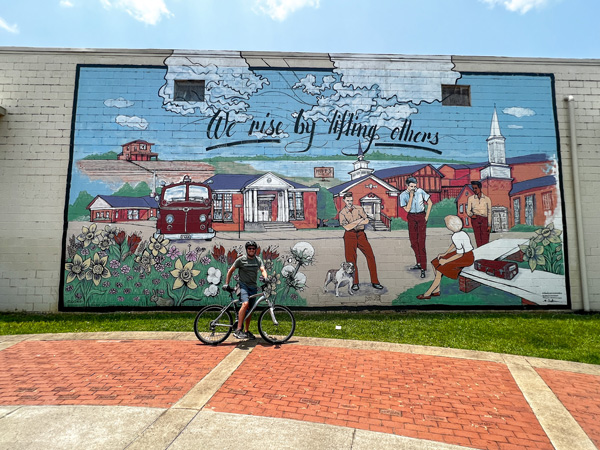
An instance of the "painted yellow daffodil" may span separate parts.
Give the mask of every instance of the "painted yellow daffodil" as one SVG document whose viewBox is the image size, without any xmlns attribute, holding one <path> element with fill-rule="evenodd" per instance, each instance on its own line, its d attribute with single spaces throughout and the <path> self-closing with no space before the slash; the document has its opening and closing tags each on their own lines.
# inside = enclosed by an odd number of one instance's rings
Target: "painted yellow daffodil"
<svg viewBox="0 0 600 450">
<path fill-rule="evenodd" d="M 170 272 L 175 279 L 175 281 L 173 285 L 173 289 L 178 289 L 185 285 L 190 289 L 196 289 L 197 285 L 193 277 L 199 275 L 200 271 L 193 269 L 193 261 L 188 262 L 184 267 L 181 260 L 177 259 L 175 263 L 175 269 Z"/>
<path fill-rule="evenodd" d="M 109 278 L 111 275 L 110 270 L 106 266 L 108 256 L 100 257 L 99 257 L 98 253 L 95 253 L 91 261 L 90 269 L 86 272 L 86 279 L 92 281 L 97 287 L 103 278 Z"/>
<path fill-rule="evenodd" d="M 84 262 L 80 255 L 76 254 L 73 259 L 73 261 L 65 264 L 65 270 L 68 271 L 66 283 L 70 283 L 76 278 L 80 281 L 84 279 L 89 268 L 91 263 L 91 259 L 86 259 Z"/>
</svg>

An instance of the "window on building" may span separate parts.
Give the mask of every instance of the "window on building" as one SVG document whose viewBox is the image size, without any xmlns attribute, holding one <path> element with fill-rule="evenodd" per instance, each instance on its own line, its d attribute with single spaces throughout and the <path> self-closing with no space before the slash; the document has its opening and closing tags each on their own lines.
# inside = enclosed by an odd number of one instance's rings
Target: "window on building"
<svg viewBox="0 0 600 450">
<path fill-rule="evenodd" d="M 471 99 L 470 86 L 466 85 L 442 85 L 442 105 L 447 106 L 471 106 Z"/>
<path fill-rule="evenodd" d="M 465 205 L 461 204 L 459 206 L 459 213 L 463 214 L 462 213 L 464 212 L 464 206 Z"/>
<path fill-rule="evenodd" d="M 525 224 L 530 225 L 534 225 L 535 215 L 535 195 L 531 195 L 529 196 L 525 196 Z"/>
<path fill-rule="evenodd" d="M 139 150 L 146 150 L 146 144 L 140 144 L 139 148 L 141 149 Z"/>
<path fill-rule="evenodd" d="M 175 101 L 192 102 L 203 102 L 205 98 L 205 80 L 175 80 L 174 99 Z"/>
<path fill-rule="evenodd" d="M 289 216 L 290 220 L 304 220 L 304 211 L 303 194 L 300 192 L 291 192 L 288 194 L 289 208 Z"/>
<path fill-rule="evenodd" d="M 233 209 L 232 194 L 215 193 L 213 196 L 213 220 L 219 222 L 233 222 Z"/>
<path fill-rule="evenodd" d="M 552 211 L 553 209 L 553 196 L 551 192 L 544 192 L 546 193 L 542 193 L 542 202 L 544 211 Z"/>
</svg>

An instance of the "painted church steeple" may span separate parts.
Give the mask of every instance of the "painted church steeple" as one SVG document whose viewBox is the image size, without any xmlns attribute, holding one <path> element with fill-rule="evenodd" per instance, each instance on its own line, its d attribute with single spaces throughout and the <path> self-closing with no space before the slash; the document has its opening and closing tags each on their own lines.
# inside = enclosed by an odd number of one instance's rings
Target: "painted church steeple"
<svg viewBox="0 0 600 450">
<path fill-rule="evenodd" d="M 490 135 L 487 139 L 488 153 L 488 159 L 491 164 L 506 164 L 506 155 L 505 142 L 506 138 L 501 133 L 496 108 L 494 105 L 494 110 L 491 125 Z"/>
<path fill-rule="evenodd" d="M 488 150 L 488 163 L 481 171 L 481 179 L 491 178 L 502 179 L 511 179 L 511 169 L 506 163 L 506 148 L 505 143 L 506 139 L 501 133 L 496 107 L 495 105 L 491 123 L 490 136 L 486 139 Z"/>
<path fill-rule="evenodd" d="M 358 149 L 357 160 L 353 164 L 355 169 L 350 172 L 351 180 L 357 179 L 370 174 L 374 172 L 374 169 L 369 168 L 369 161 L 365 160 L 363 151 L 359 140 Z"/>
</svg>

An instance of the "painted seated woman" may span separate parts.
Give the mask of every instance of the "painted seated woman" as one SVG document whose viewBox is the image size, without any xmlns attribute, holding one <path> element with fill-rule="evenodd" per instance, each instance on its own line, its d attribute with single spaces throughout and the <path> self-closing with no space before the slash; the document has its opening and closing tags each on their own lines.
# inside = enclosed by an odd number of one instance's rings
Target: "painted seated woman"
<svg viewBox="0 0 600 450">
<path fill-rule="evenodd" d="M 462 269 L 471 265 L 474 263 L 473 247 L 469 235 L 463 230 L 463 225 L 462 221 L 458 216 L 452 215 L 445 216 L 446 227 L 453 232 L 451 239 L 452 243 L 446 252 L 440 255 L 432 261 L 432 265 L 435 271 L 435 278 L 427 291 L 423 294 L 418 295 L 416 299 L 427 300 L 434 296 L 440 296 L 440 284 L 443 276 L 453 279 L 457 279 Z"/>
</svg>

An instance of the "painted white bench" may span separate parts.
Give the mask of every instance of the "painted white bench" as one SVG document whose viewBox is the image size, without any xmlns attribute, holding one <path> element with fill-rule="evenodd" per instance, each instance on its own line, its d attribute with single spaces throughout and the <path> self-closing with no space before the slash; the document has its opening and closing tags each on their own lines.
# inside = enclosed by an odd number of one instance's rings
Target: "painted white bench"
<svg viewBox="0 0 600 450">
<path fill-rule="evenodd" d="M 523 304 L 536 305 L 554 305 L 558 306 L 567 305 L 567 299 L 564 276 L 538 270 L 532 272 L 527 268 L 519 268 L 519 272 L 512 280 L 506 280 L 488 275 L 483 272 L 477 271 L 472 264 L 461 271 L 459 278 L 460 291 L 469 292 L 483 284 L 520 297 Z M 528 243 L 528 239 L 497 239 L 474 250 L 475 260 L 482 259 L 500 260 L 508 257 L 518 252 L 520 244 Z"/>
</svg>

